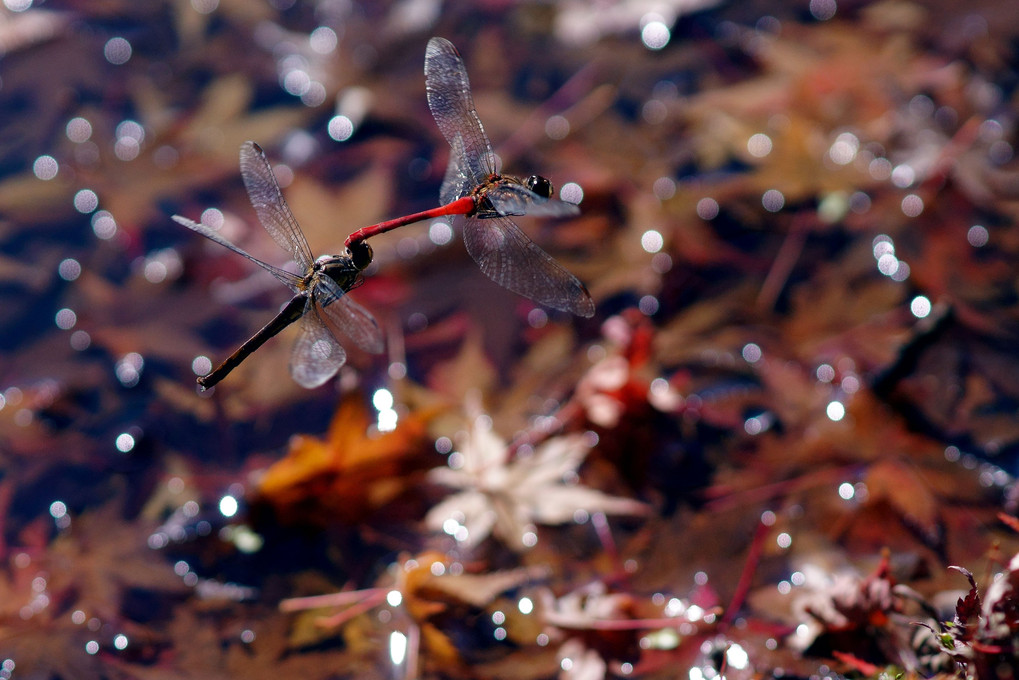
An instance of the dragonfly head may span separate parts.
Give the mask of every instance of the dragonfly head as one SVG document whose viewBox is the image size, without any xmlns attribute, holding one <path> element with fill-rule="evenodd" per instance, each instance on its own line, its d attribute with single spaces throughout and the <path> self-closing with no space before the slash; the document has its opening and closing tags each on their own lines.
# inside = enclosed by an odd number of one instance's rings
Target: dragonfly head
<svg viewBox="0 0 1019 680">
<path fill-rule="evenodd" d="M 361 271 L 367 268 L 371 263 L 373 259 L 373 251 L 370 245 L 366 241 L 361 241 L 352 244 L 348 250 L 352 264 L 357 270 Z"/>
<path fill-rule="evenodd" d="M 550 180 L 544 177 L 536 175 L 532 175 L 526 179 L 524 183 L 526 188 L 542 198 L 551 198 L 554 192 L 554 187 Z"/>
</svg>

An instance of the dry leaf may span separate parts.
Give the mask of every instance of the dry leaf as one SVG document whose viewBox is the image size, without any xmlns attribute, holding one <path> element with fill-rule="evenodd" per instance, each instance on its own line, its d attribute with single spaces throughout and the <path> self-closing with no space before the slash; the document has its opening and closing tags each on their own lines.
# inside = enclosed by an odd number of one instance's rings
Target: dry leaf
<svg viewBox="0 0 1019 680">
<path fill-rule="evenodd" d="M 342 401 L 324 439 L 302 434 L 295 436 L 285 457 L 267 470 L 258 482 L 257 497 L 274 507 L 284 521 L 315 524 L 354 523 L 365 520 L 416 483 L 428 460 L 421 454 L 427 450 L 426 425 L 431 415 L 425 412 L 412 413 L 401 418 L 395 431 L 370 434 L 372 424 L 360 397 L 353 394 Z"/>
</svg>

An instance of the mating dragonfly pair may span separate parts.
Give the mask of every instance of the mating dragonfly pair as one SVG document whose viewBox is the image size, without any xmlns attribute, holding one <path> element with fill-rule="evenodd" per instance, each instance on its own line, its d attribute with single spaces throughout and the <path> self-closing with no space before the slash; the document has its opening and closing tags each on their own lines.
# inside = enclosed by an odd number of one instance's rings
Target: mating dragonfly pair
<svg viewBox="0 0 1019 680">
<path fill-rule="evenodd" d="M 499 174 L 498 161 L 475 110 L 466 70 L 457 49 L 446 39 L 432 37 L 427 46 L 424 71 L 429 110 L 453 150 L 440 192 L 441 207 L 362 228 L 347 237 L 345 253 L 314 258 L 306 239 L 287 205 L 263 150 L 254 142 L 243 143 L 240 154 L 241 174 L 251 202 L 263 226 L 277 244 L 290 255 L 302 273 L 297 274 L 266 263 L 226 240 L 210 227 L 176 215 L 172 219 L 260 265 L 296 293 L 280 313 L 209 374 L 197 380 L 204 390 L 213 387 L 266 341 L 297 320 L 302 324 L 290 358 L 290 375 L 303 387 L 314 388 L 328 381 L 346 361 L 346 353 L 336 337 L 343 334 L 367 352 L 382 353 L 383 334 L 370 313 L 347 296 L 374 257 L 366 239 L 407 224 L 439 216 L 464 215 L 463 237 L 468 251 L 487 276 L 507 288 L 544 305 L 586 317 L 594 315 L 594 303 L 583 284 L 532 242 L 508 216 L 519 215 L 567 216 L 579 213 L 577 205 L 553 199 L 553 187 L 547 179 L 535 175 L 524 181 Z"/>
</svg>

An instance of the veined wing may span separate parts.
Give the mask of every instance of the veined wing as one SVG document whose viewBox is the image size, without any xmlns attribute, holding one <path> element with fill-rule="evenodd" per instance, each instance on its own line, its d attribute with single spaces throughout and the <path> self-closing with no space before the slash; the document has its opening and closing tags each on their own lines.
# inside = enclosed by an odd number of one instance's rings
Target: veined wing
<svg viewBox="0 0 1019 680">
<path fill-rule="evenodd" d="M 263 226 L 277 244 L 292 257 L 302 271 L 310 270 L 314 259 L 307 241 L 284 199 L 280 188 L 270 165 L 261 147 L 254 142 L 248 141 L 242 144 L 240 152 L 240 165 L 242 177 L 250 200 Z"/>
<path fill-rule="evenodd" d="M 440 130 L 452 148 L 462 171 L 477 185 L 490 174 L 498 172 L 496 157 L 475 109 L 468 77 L 461 56 L 452 43 L 442 38 L 435 37 L 429 40 L 426 50 L 425 63 L 426 90 L 429 107 Z M 455 140 L 460 136 L 459 150 Z"/>
<path fill-rule="evenodd" d="M 452 151 L 440 191 L 440 204 L 446 205 L 469 194 L 477 185 L 475 178 L 469 176 L 462 168 L 460 162 L 464 155 L 462 137 L 458 132 L 451 143 Z"/>
<path fill-rule="evenodd" d="M 487 276 L 504 287 L 544 305 L 584 317 L 594 316 L 594 304 L 585 286 L 524 234 L 513 221 L 504 216 L 488 219 L 468 218 L 464 226 L 463 237 L 468 251 Z"/>
<path fill-rule="evenodd" d="M 175 214 L 172 219 L 176 222 L 192 230 L 250 260 L 269 272 L 276 278 L 296 292 L 302 279 L 298 276 L 290 272 L 265 262 L 253 256 L 232 243 L 208 226 Z"/>
<path fill-rule="evenodd" d="M 504 182 L 493 188 L 485 194 L 494 209 L 501 215 L 525 215 L 563 217 L 579 214 L 579 207 L 575 204 L 566 202 L 553 198 L 544 198 L 531 191 L 522 185 Z"/>
<path fill-rule="evenodd" d="M 346 361 L 346 353 L 314 309 L 313 297 L 309 297 L 300 325 L 300 332 L 292 350 L 289 367 L 293 379 L 301 386 L 310 389 L 320 386 L 332 377 Z"/>
<path fill-rule="evenodd" d="M 366 351 L 377 354 L 382 353 L 384 344 L 381 330 L 371 313 L 350 298 L 333 280 L 326 277 L 320 277 L 313 296 L 316 304 L 315 308 L 328 328 L 334 331 L 338 331 L 352 340 L 357 346 Z"/>
</svg>

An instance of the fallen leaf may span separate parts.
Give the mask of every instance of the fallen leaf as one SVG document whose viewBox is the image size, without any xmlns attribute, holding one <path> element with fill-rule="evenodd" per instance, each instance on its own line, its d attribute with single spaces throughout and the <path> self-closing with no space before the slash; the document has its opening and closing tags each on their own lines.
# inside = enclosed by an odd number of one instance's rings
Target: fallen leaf
<svg viewBox="0 0 1019 680">
<path fill-rule="evenodd" d="M 272 506 L 284 522 L 297 522 L 317 525 L 334 523 L 349 524 L 366 520 L 405 491 L 414 487 L 423 478 L 421 473 L 429 464 L 424 454 L 428 449 L 426 426 L 434 412 L 415 412 L 402 417 L 394 431 L 385 433 L 369 432 L 372 424 L 360 395 L 352 395 L 342 401 L 324 438 L 302 435 L 293 436 L 287 455 L 268 468 L 257 483 L 256 499 Z"/>
</svg>

